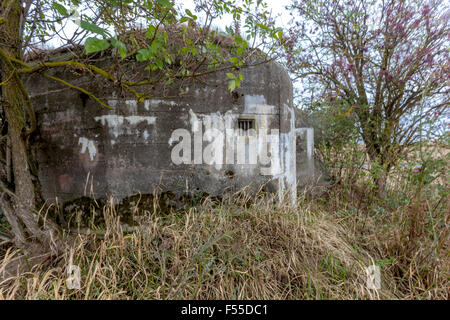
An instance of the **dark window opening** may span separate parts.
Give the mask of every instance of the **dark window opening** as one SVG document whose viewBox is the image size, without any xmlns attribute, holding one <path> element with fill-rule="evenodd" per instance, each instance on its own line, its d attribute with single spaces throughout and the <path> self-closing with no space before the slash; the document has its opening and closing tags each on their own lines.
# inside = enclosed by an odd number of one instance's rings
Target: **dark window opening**
<svg viewBox="0 0 450 320">
<path fill-rule="evenodd" d="M 254 119 L 238 119 L 238 125 L 239 135 L 244 136 L 248 136 L 249 134 L 249 130 L 255 129 L 255 123 Z"/>
</svg>

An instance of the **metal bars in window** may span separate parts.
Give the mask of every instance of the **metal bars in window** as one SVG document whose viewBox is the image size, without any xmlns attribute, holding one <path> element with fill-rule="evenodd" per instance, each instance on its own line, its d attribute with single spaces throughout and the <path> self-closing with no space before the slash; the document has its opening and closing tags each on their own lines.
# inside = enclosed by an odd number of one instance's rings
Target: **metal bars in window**
<svg viewBox="0 0 450 320">
<path fill-rule="evenodd" d="M 250 134 L 250 130 L 255 129 L 255 123 L 254 119 L 238 119 L 238 125 L 239 135 L 242 136 L 249 136 Z"/>
</svg>

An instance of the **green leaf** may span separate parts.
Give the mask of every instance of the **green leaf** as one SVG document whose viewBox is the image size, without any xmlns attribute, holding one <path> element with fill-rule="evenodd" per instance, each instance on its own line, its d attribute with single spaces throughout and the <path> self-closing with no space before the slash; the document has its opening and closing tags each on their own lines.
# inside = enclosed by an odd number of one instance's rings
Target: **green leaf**
<svg viewBox="0 0 450 320">
<path fill-rule="evenodd" d="M 85 49 L 86 53 L 89 53 L 101 51 L 106 49 L 109 47 L 109 43 L 107 40 L 90 37 L 86 39 L 85 44 Z"/>
<path fill-rule="evenodd" d="M 111 39 L 111 45 L 112 43 L 113 47 L 117 48 L 120 56 L 123 60 L 126 57 L 127 51 L 126 45 L 122 42 L 114 38 Z"/>
<path fill-rule="evenodd" d="M 192 13 L 189 9 L 186 9 L 185 11 L 187 15 L 193 19 L 194 20 L 198 19 L 197 18 L 197 16 L 193 14 Z"/>
<path fill-rule="evenodd" d="M 164 65 L 163 66 L 163 61 L 159 59 L 155 59 L 155 63 L 158 67 L 159 69 L 163 69 Z"/>
<path fill-rule="evenodd" d="M 179 21 L 179 23 L 183 23 L 189 20 L 189 18 L 185 16 L 183 16 Z"/>
<path fill-rule="evenodd" d="M 162 47 L 162 43 L 160 41 L 156 40 L 154 40 L 151 45 L 151 49 L 152 48 L 154 52 L 158 52 L 161 48 Z"/>
<path fill-rule="evenodd" d="M 109 35 L 108 31 L 92 23 L 88 22 L 84 20 L 81 20 L 80 23 L 81 28 L 85 29 L 85 30 L 104 36 L 102 37 L 106 37 Z"/>
<path fill-rule="evenodd" d="M 56 11 L 61 15 L 63 16 L 67 16 L 69 15 L 68 12 L 64 6 L 56 2 L 53 2 L 53 6 Z"/>
<path fill-rule="evenodd" d="M 188 47 L 183 47 L 179 50 L 179 54 L 180 54 L 184 55 L 188 53 L 189 49 Z"/>
<path fill-rule="evenodd" d="M 240 46 L 236 48 L 236 54 L 240 57 L 243 55 L 244 51 L 243 47 Z"/>
<path fill-rule="evenodd" d="M 279 40 L 281 40 L 283 36 L 283 31 L 278 31 L 277 35 Z"/>
<path fill-rule="evenodd" d="M 232 73 L 226 73 L 226 75 L 229 79 L 233 79 L 232 80 L 236 78 L 234 74 Z"/>
<path fill-rule="evenodd" d="M 145 34 L 146 37 L 150 39 L 152 39 L 155 33 L 156 27 L 152 25 L 149 25 L 147 28 L 147 30 Z"/>
<path fill-rule="evenodd" d="M 148 60 L 153 56 L 153 51 L 148 49 L 139 49 L 136 55 L 136 60 L 140 62 Z"/>
<path fill-rule="evenodd" d="M 168 0 L 157 0 L 158 4 L 162 6 L 168 8 L 170 8 L 174 5 Z"/>
<path fill-rule="evenodd" d="M 235 80 L 231 80 L 229 83 L 228 88 L 230 91 L 231 92 L 235 90 L 236 86 L 236 82 Z"/>
</svg>

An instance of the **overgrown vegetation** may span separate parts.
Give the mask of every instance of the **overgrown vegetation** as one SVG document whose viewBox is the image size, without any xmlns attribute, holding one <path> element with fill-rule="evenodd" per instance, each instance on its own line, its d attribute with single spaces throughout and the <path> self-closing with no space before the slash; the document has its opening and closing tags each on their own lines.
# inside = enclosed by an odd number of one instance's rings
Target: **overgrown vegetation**
<svg viewBox="0 0 450 320">
<path fill-rule="evenodd" d="M 105 224 L 88 232 L 65 234 L 67 247 L 59 259 L 45 260 L 34 264 L 31 269 L 9 275 L 21 259 L 21 252 L 12 247 L 2 246 L 0 265 L 0 297 L 4 299 L 20 298 L 33 299 L 448 299 L 449 256 L 448 239 L 448 180 L 428 184 L 417 178 L 421 171 L 410 172 L 405 168 L 397 180 L 391 180 L 389 197 L 382 201 L 372 196 L 370 180 L 364 181 L 359 170 L 359 177 L 350 186 L 344 182 L 354 179 L 354 170 L 340 171 L 341 180 L 320 198 L 310 199 L 306 191 L 300 198 L 297 208 L 284 207 L 269 197 L 251 197 L 242 192 L 218 201 L 208 198 L 185 211 L 161 209 L 156 197 L 151 204 L 135 201 L 129 209 L 133 215 L 140 217 L 141 227 L 130 228 L 121 223 L 118 213 L 119 209 L 111 200 L 101 208 Z M 380 290 L 367 289 L 366 267 L 375 264 L 381 268 L 382 286 Z M 81 270 L 80 288 L 71 290 L 66 287 L 67 269 L 70 264 L 79 266 Z M 419 204 L 416 200 L 418 189 L 425 196 Z M 436 179 L 448 179 L 445 172 L 436 175 Z"/>
<path fill-rule="evenodd" d="M 347 131 L 355 131 L 373 165 L 372 179 L 377 186 L 376 192 L 383 198 L 387 179 L 391 169 L 398 164 L 399 156 L 408 150 L 421 136 L 424 122 L 435 122 L 447 118 L 450 94 L 448 81 L 450 74 L 449 56 L 450 10 L 448 3 L 432 0 L 388 0 L 384 1 L 370 0 L 328 1 L 320 0 L 294 0 L 290 8 L 294 23 L 289 29 L 289 46 L 293 49 L 287 51 L 286 62 L 294 77 L 302 83 L 300 95 L 304 106 L 314 111 L 328 110 L 334 113 L 334 119 L 328 125 L 334 126 L 345 118 Z M 346 139 L 346 134 L 338 136 Z"/>
<path fill-rule="evenodd" d="M 4 113 L 2 135 L 5 178 L 1 185 L 0 213 L 0 298 L 9 299 L 395 299 L 449 299 L 450 266 L 448 226 L 450 222 L 448 165 L 449 161 L 448 113 L 448 7 L 435 0 L 425 1 L 295 1 L 291 8 L 299 16 L 285 36 L 274 24 L 264 3 L 248 1 L 241 7 L 234 2 L 197 0 L 197 8 L 206 16 L 202 26 L 192 12 L 176 7 L 168 0 L 122 2 L 105 0 L 86 3 L 83 11 L 91 11 L 76 21 L 75 10 L 67 9 L 81 1 L 53 1 L 11 0 L 0 3 L 0 97 Z M 332 187 L 320 197 L 311 198 L 307 190 L 300 196 L 296 209 L 274 200 L 268 195 L 227 194 L 222 200 L 207 198 L 182 211 L 162 205 L 157 197 L 129 201 L 126 207 L 115 205 L 113 199 L 106 203 L 74 208 L 76 214 L 104 219 L 90 219 L 89 229 L 65 230 L 70 214 L 63 217 L 57 206 L 35 210 L 39 191 L 28 164 L 33 163 L 28 151 L 37 127 L 33 107 L 23 84 L 23 77 L 38 72 L 47 77 L 45 69 L 64 66 L 98 74 L 142 101 L 149 93 L 135 89 L 152 82 L 170 84 L 175 79 L 201 80 L 202 72 L 216 72 L 225 62 L 230 92 L 243 80 L 239 70 L 252 55 L 263 53 L 267 59 L 277 57 L 281 48 L 286 49 L 284 65 L 307 86 L 309 114 L 322 121 L 316 151 L 334 179 Z M 39 63 L 31 66 L 25 56 L 37 46 L 62 33 L 55 22 L 75 20 L 79 28 L 72 39 L 62 38 L 73 55 L 58 64 L 48 61 L 41 47 L 34 54 Z M 157 77 L 132 81 L 92 65 L 84 58 L 106 53 L 112 54 L 118 66 L 128 59 L 140 61 Z M 382 286 L 378 291 L 366 287 L 366 268 L 374 264 L 381 268 Z M 232 14 L 235 28 L 227 27 L 227 34 L 219 35 L 211 27 L 213 20 L 226 13 Z M 70 289 L 66 284 L 70 265 L 80 266 L 81 273 L 80 288 Z M 178 34 L 177 52 L 170 51 L 168 38 Z M 123 217 L 139 217 L 139 225 L 125 225 Z M 137 20 L 146 22 L 143 30 L 129 32 Z M 246 25 L 239 31 L 240 16 L 246 17 Z M 67 83 L 73 90 L 91 93 Z M 75 52 L 83 42 L 84 53 Z"/>
</svg>

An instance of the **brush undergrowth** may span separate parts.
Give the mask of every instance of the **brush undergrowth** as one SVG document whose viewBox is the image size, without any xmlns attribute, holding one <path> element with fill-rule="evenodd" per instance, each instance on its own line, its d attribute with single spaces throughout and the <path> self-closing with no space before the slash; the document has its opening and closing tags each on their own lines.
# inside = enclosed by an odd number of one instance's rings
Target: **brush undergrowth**
<svg viewBox="0 0 450 320">
<path fill-rule="evenodd" d="M 8 277 L 4 276 L 0 284 L 0 298 L 7 299 L 287 299 L 448 299 L 448 244 L 442 238 L 446 229 L 444 217 L 435 216 L 433 225 L 427 226 L 427 237 L 422 238 L 412 247 L 407 236 L 409 228 L 403 206 L 380 214 L 372 207 L 361 208 L 360 201 L 350 201 L 338 192 L 332 191 L 327 197 L 312 199 L 302 195 L 296 209 L 277 204 L 266 197 L 253 198 L 233 195 L 219 202 L 207 199 L 201 204 L 182 212 L 173 211 L 166 213 L 140 208 L 139 201 L 133 209 L 135 215 L 140 217 L 141 225 L 131 230 L 120 222 L 117 207 L 112 199 L 103 207 L 104 225 L 89 232 L 66 235 L 67 250 L 63 256 L 36 264 L 29 270 Z M 381 268 L 382 286 L 380 290 L 369 290 L 366 285 L 366 268 L 374 263 Z M 67 289 L 67 267 L 72 264 L 80 267 L 81 274 L 80 289 Z M 21 252 L 9 247 L 1 251 L 0 274 L 20 256 Z"/>
<path fill-rule="evenodd" d="M 29 256 L 5 242 L 0 242 L 0 299 L 449 299 L 450 257 L 448 228 L 450 223 L 448 167 L 449 157 L 448 151 L 441 157 L 418 157 L 419 163 L 409 161 L 393 170 L 389 177 L 386 196 L 382 198 L 378 197 L 370 175 L 377 172 L 364 166 L 366 156 L 355 147 L 348 152 L 337 151 L 328 161 L 341 164 L 331 169 L 336 182 L 323 196 L 310 197 L 308 191 L 299 196 L 296 208 L 281 204 L 268 195 L 251 196 L 243 192 L 226 195 L 220 199 L 206 198 L 181 211 L 167 206 L 156 196 L 146 197 L 133 197 L 122 207 L 115 204 L 114 199 L 92 206 L 88 203 L 72 208 L 73 217 L 85 216 L 90 223 L 88 229 L 71 230 L 64 235 L 66 248 L 61 256 L 51 258 Z M 381 287 L 378 291 L 368 288 L 366 269 L 376 264 L 381 270 Z M 68 271 L 73 264 L 80 269 L 80 288 L 70 290 L 67 285 Z M 138 227 L 123 223 L 125 217 L 140 221 Z M 4 233 L 7 227 L 0 215 L 0 231 Z"/>
</svg>

